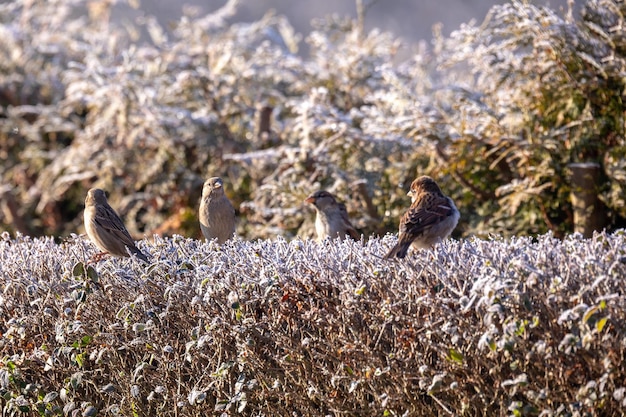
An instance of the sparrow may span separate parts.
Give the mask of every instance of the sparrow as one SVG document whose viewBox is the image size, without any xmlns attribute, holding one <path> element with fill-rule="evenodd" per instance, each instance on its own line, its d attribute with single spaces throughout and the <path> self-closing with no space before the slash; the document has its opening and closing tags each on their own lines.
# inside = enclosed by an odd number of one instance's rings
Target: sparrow
<svg viewBox="0 0 626 417">
<path fill-rule="evenodd" d="M 218 177 L 211 177 L 204 182 L 199 212 L 200 228 L 205 238 L 209 240 L 216 238 L 219 244 L 223 244 L 234 235 L 236 223 L 235 210 L 231 203 L 224 192 L 222 179 Z"/>
<path fill-rule="evenodd" d="M 319 242 L 327 237 L 334 238 L 338 237 L 341 240 L 348 236 L 355 240 L 359 240 L 360 236 L 351 223 L 349 219 L 346 207 L 344 204 L 337 202 L 336 198 L 331 193 L 322 190 L 314 193 L 307 197 L 304 201 L 313 205 L 316 210 L 315 228 Z"/>
<path fill-rule="evenodd" d="M 148 259 L 136 246 L 134 241 L 118 215 L 115 211 L 108 203 L 105 193 L 102 189 L 93 188 L 88 191 L 85 201 L 84 218 L 84 224 L 87 234 L 92 242 L 103 252 L 94 256 L 99 260 L 104 255 L 108 253 L 115 256 L 130 257 L 130 253 L 134 254 L 144 262 L 149 263 Z"/>
<path fill-rule="evenodd" d="M 402 258 L 406 256 L 408 249 L 412 246 L 417 249 L 424 249 L 432 246 L 446 238 L 456 226 L 460 217 L 460 213 L 451 199 L 443 194 L 436 182 L 428 176 L 421 176 L 413 181 L 408 194 L 411 198 L 412 204 L 402 217 L 400 221 L 398 243 L 385 255 L 385 259 L 396 257 Z"/>
</svg>

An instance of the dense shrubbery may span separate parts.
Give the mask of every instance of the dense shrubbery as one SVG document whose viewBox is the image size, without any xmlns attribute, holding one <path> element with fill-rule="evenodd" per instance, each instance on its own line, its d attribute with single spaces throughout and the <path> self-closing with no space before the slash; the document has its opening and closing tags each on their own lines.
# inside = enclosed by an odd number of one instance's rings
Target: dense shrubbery
<svg viewBox="0 0 626 417">
<path fill-rule="evenodd" d="M 532 234 L 552 230 L 558 237 L 572 230 L 568 163 L 599 162 L 603 175 L 598 193 L 610 212 L 610 227 L 623 225 L 625 213 L 624 72 L 624 3 L 605 0 L 586 1 L 579 18 L 518 2 L 494 7 L 483 25 L 465 25 L 448 38 L 440 36 L 406 62 L 397 62 L 398 40 L 388 33 L 366 32 L 352 20 L 332 18 L 319 22 L 309 37 L 310 56 L 297 55 L 298 37 L 284 18 L 269 14 L 257 23 L 228 25 L 232 4 L 209 16 L 185 16 L 167 33 L 149 16 L 119 25 L 109 19 L 111 1 L 14 1 L 0 5 L 0 229 L 32 235 L 68 236 L 81 230 L 82 201 L 88 187 L 103 187 L 133 233 L 198 236 L 196 213 L 203 178 L 220 174 L 241 216 L 238 240 L 221 248 L 178 237 L 139 242 L 154 258 L 149 267 L 119 258 L 86 267 L 93 248 L 77 235 L 58 245 L 50 238 L 3 237 L 0 246 L 0 396 L 5 413 L 57 414 L 77 410 L 85 415 L 205 415 L 224 410 L 252 415 L 330 414 L 425 415 L 452 410 L 461 414 L 620 414 L 624 408 L 624 234 L 582 240 L 575 237 L 450 242 L 405 262 L 380 261 L 390 239 L 324 245 L 296 239 L 251 241 L 255 238 L 310 236 L 313 213 L 302 209 L 304 197 L 314 189 L 325 187 L 343 197 L 356 226 L 368 235 L 392 231 L 407 204 L 406 185 L 418 174 L 432 174 L 458 204 L 463 217 L 457 234 Z"/>
<path fill-rule="evenodd" d="M 393 415 L 621 415 L 626 407 L 626 371 L 624 367 L 626 323 L 626 236 L 621 232 L 585 240 L 576 236 L 560 241 L 552 237 L 451 241 L 398 262 L 381 260 L 394 239 L 318 243 L 298 240 L 237 240 L 222 247 L 180 237 L 140 241 L 138 246 L 153 259 L 149 267 L 134 259 L 109 258 L 93 266 L 85 266 L 95 247 L 79 236 L 57 245 L 53 240 L 3 236 L 0 245 L 0 402 L 6 415 L 69 415 L 74 410 L 83 415 L 202 416 L 225 413 L 257 416 L 318 415 L 370 416 Z"/>
<path fill-rule="evenodd" d="M 570 186 L 568 164 L 578 162 L 603 163 L 605 176 L 598 191 L 613 214 L 613 222 L 622 222 L 624 217 L 624 170 L 616 155 L 624 151 L 623 72 L 626 67 L 622 23 L 626 9 L 622 2 L 590 1 L 583 5 L 580 20 L 561 16 L 547 8 L 536 8 L 517 2 L 493 9 L 481 27 L 464 27 L 442 43 L 442 64 L 469 67 L 471 80 L 459 88 L 454 88 L 449 103 L 457 103 L 448 113 L 455 135 L 446 142 L 452 172 L 464 184 L 498 201 L 498 207 L 483 209 L 495 215 L 489 228 L 517 233 L 538 232 L 550 229 L 559 235 L 572 230 L 572 211 L 569 205 Z M 448 79 L 441 84 L 447 89 L 458 84 Z M 484 204 L 490 204 L 490 199 L 484 198 Z"/>
<path fill-rule="evenodd" d="M 314 189 L 324 187 L 342 196 L 357 226 L 367 235 L 395 230 L 398 217 L 407 205 L 406 187 L 417 174 L 432 174 L 457 202 L 462 214 L 458 234 L 530 234 L 552 230 L 559 236 L 572 229 L 567 165 L 572 162 L 599 162 L 604 169 L 599 194 L 609 209 L 610 227 L 624 224 L 624 127 L 622 99 L 624 88 L 623 2 L 603 0 L 586 2 L 579 19 L 520 2 L 494 7 L 482 26 L 465 25 L 448 38 L 436 36 L 433 48 L 424 48 L 408 61 L 397 63 L 399 43 L 390 33 L 366 32 L 355 21 L 336 18 L 316 22 L 317 28 L 306 38 L 311 54 L 306 58 L 297 54 L 299 38 L 284 18 L 270 14 L 256 23 L 229 25 L 226 20 L 234 13 L 231 3 L 210 16 L 186 16 L 166 32 L 149 16 L 119 25 L 109 19 L 111 1 L 13 1 L 0 4 L 0 157 L 0 200 L 2 229 L 34 235 L 67 235 L 80 230 L 82 202 L 87 189 L 94 185 L 109 190 L 111 203 L 122 212 L 132 233 L 198 235 L 196 212 L 202 179 L 216 174 L 225 178 L 229 194 L 242 216 L 238 233 L 245 238 L 311 236 L 312 211 L 302 210 L 304 197 Z"/>
</svg>

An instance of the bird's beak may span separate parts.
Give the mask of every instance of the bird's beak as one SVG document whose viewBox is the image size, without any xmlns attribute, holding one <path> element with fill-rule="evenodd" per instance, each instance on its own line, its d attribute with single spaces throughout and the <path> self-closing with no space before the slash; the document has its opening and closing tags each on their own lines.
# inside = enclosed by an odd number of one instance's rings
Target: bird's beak
<svg viewBox="0 0 626 417">
<path fill-rule="evenodd" d="M 316 200 L 315 197 L 310 196 L 308 197 L 304 200 L 307 203 L 314 204 Z"/>
<path fill-rule="evenodd" d="M 222 187 L 222 183 L 221 182 L 217 182 L 214 184 L 214 188 L 220 188 Z"/>
</svg>

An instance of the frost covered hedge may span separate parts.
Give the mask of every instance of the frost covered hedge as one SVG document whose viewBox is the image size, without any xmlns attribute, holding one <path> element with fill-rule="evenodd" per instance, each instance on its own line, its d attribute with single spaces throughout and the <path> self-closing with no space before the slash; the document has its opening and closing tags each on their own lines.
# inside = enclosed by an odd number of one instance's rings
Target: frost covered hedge
<svg viewBox="0 0 626 417">
<path fill-rule="evenodd" d="M 235 241 L 224 246 L 178 237 L 139 241 L 139 247 L 153 258 L 150 266 L 133 259 L 109 258 L 93 266 L 86 263 L 96 250 L 91 243 L 76 235 L 59 244 L 48 238 L 10 237 L 5 233 L 0 241 L 0 399 L 5 415 L 191 416 L 222 415 L 359 415 L 620 415 L 626 408 L 626 370 L 623 365 L 626 351 L 626 235 L 621 231 L 611 235 L 599 234 L 589 241 L 573 235 L 562 241 L 546 235 L 535 238 L 451 240 L 431 251 L 415 253 L 402 262 L 380 259 L 395 239 L 389 236 L 364 242 L 326 242 L 273 240 Z"/>
</svg>

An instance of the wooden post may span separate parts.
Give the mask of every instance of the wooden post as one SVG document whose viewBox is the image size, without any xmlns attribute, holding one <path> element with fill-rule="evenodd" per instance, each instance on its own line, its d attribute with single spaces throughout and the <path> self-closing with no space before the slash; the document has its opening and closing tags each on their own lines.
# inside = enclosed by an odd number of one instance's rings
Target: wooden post
<svg viewBox="0 0 626 417">
<path fill-rule="evenodd" d="M 258 104 L 256 111 L 256 118 L 255 122 L 257 139 L 260 142 L 259 149 L 265 149 L 278 145 L 277 136 L 272 134 L 271 127 L 273 107 L 265 104 Z"/>
<path fill-rule="evenodd" d="M 271 116 L 273 111 L 273 107 L 266 105 L 262 105 L 257 109 L 257 113 L 256 115 L 257 119 L 256 124 L 257 131 L 256 133 L 259 138 L 264 135 L 269 135 L 271 131 Z"/>
<path fill-rule="evenodd" d="M 601 165 L 597 163 L 573 163 L 568 165 L 571 171 L 571 191 L 570 196 L 574 213 L 574 231 L 580 233 L 586 238 L 592 237 L 594 231 L 601 231 L 607 225 L 607 217 L 606 208 L 602 202 L 598 199 L 598 191 L 600 184 Z"/>
</svg>

